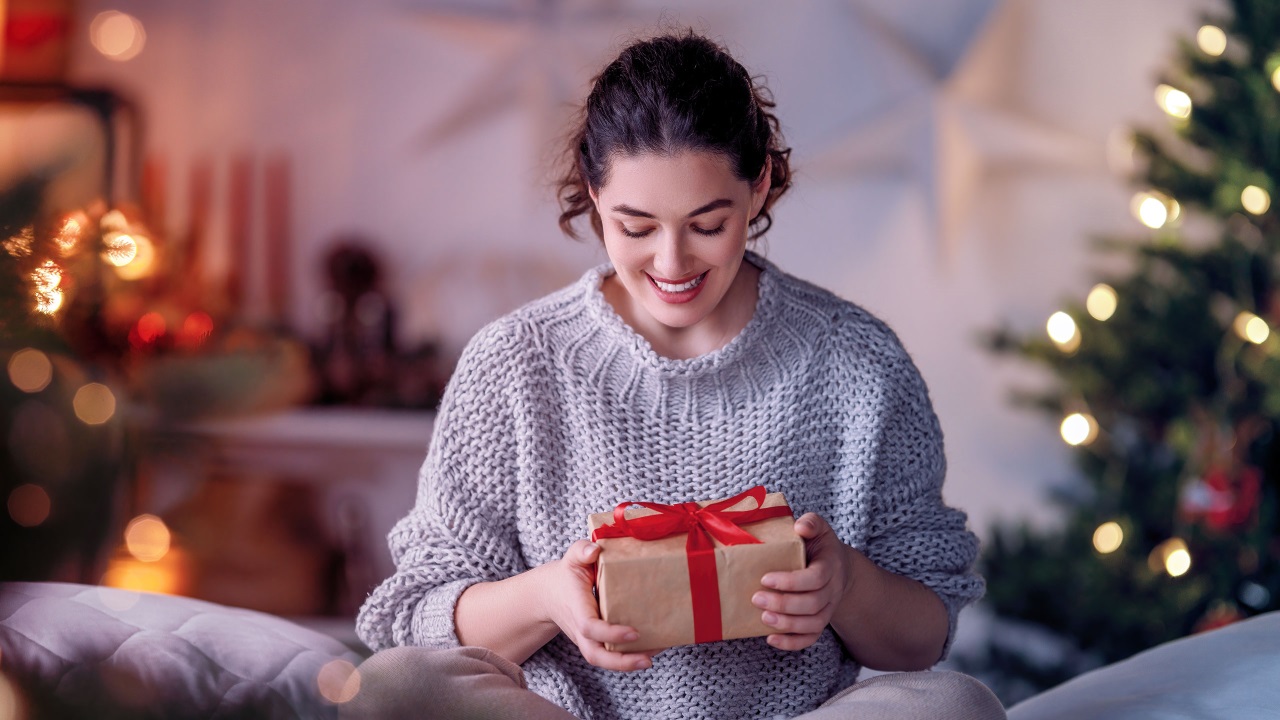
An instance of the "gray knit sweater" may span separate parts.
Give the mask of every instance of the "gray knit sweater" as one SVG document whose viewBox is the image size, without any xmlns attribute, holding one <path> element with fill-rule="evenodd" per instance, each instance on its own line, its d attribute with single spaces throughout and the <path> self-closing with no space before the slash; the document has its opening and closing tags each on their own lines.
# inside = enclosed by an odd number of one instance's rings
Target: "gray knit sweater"
<svg viewBox="0 0 1280 720">
<path fill-rule="evenodd" d="M 400 645 L 457 646 L 453 614 L 458 596 L 472 583 L 499 580 L 559 558 L 572 542 L 586 536 L 585 517 L 624 500 L 671 502 L 728 497 L 758 483 L 785 494 L 797 516 L 813 510 L 827 519 L 841 538 L 884 568 L 918 580 L 939 593 L 950 613 L 952 633 L 959 608 L 981 596 L 984 582 L 971 570 L 978 546 L 963 513 L 945 506 L 940 493 L 945 470 L 942 436 L 923 380 L 891 329 L 862 309 L 784 272 L 750 252 L 747 260 L 762 268 L 756 312 L 741 334 L 717 351 L 685 361 L 663 358 L 613 311 L 599 288 L 610 267 L 591 269 L 580 281 L 489 324 L 469 343 L 448 386 L 420 478 L 417 505 L 388 535 L 397 571 L 371 594 L 357 619 L 359 637 L 374 650 Z M 790 717 L 812 709 L 855 680 L 859 668 L 829 627 L 816 644 L 800 652 L 780 651 L 757 637 L 674 648 L 658 655 L 648 671 L 622 673 L 591 667 L 562 633 L 522 665 L 531 689 L 585 719 L 614 718 L 660 719 Z"/>
</svg>

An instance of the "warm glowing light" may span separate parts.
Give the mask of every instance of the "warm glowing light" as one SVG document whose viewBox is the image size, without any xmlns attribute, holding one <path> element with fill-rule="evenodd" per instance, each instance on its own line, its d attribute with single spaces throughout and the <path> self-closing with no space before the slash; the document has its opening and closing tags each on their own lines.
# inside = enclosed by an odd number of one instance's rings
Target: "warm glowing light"
<svg viewBox="0 0 1280 720">
<path fill-rule="evenodd" d="M 89 223 L 87 216 L 82 212 L 77 211 L 67 215 L 63 220 L 54 238 L 55 243 L 64 257 L 68 256 L 74 253 Z"/>
<path fill-rule="evenodd" d="M 1113 316 L 1118 306 L 1118 297 L 1115 289 L 1103 282 L 1094 286 L 1090 291 L 1086 299 L 1086 308 L 1091 317 L 1104 322 Z"/>
<path fill-rule="evenodd" d="M 1095 440 L 1098 433 L 1098 427 L 1095 419 L 1090 415 L 1083 413 L 1072 413 L 1064 418 L 1060 427 L 1060 432 L 1064 441 L 1073 446 L 1085 445 Z"/>
<path fill-rule="evenodd" d="M 1180 538 L 1172 538 L 1158 545 L 1153 549 L 1148 558 L 1148 565 L 1153 572 L 1166 572 L 1173 577 L 1178 577 L 1188 572 L 1192 563 L 1192 559 L 1185 541 Z"/>
<path fill-rule="evenodd" d="M 1155 96 L 1158 105 L 1168 114 L 1176 118 L 1185 119 L 1190 116 L 1192 109 L 1192 100 L 1186 92 L 1165 84 L 1161 84 L 1156 87 Z"/>
<path fill-rule="evenodd" d="M 1271 81 L 1274 88 L 1280 93 L 1280 65 L 1273 72 L 1271 76 Z"/>
<path fill-rule="evenodd" d="M 1241 203 L 1245 210 L 1255 215 L 1260 215 L 1266 212 L 1269 208 L 1271 201 L 1269 193 L 1261 187 L 1250 185 L 1243 189 L 1241 196 Z"/>
<path fill-rule="evenodd" d="M 26 257 L 31 255 L 35 238 L 33 226 L 27 226 L 18 231 L 18 233 L 5 240 L 3 244 L 4 249 L 13 257 Z"/>
<path fill-rule="evenodd" d="M 1201 51 L 1208 55 L 1215 57 L 1221 56 L 1225 52 L 1227 44 L 1227 36 L 1221 28 L 1211 25 L 1206 25 L 1197 30 L 1196 41 Z"/>
<path fill-rule="evenodd" d="M 105 261 L 116 267 L 121 267 L 131 263 L 138 255 L 138 244 L 132 235 L 122 232 L 109 232 L 103 238 L 103 248 L 102 256 Z"/>
<path fill-rule="evenodd" d="M 78 418 L 85 423 L 91 425 L 98 425 L 107 422 L 115 414 L 116 402 L 114 395 L 108 387 L 99 383 L 88 383 L 80 388 L 76 393 L 73 400 L 73 407 Z"/>
<path fill-rule="evenodd" d="M 11 491 L 7 501 L 7 508 L 10 516 L 14 522 L 23 527 L 35 527 L 43 523 L 49 516 L 51 509 L 51 501 L 47 492 L 40 485 L 30 484 L 23 484 Z"/>
<path fill-rule="evenodd" d="M 153 269 L 155 258 L 155 251 L 153 243 L 146 236 L 135 234 L 128 236 L 133 239 L 135 246 L 135 254 L 132 260 L 115 268 L 117 275 L 126 280 L 137 280 L 149 276 Z"/>
<path fill-rule="evenodd" d="M 114 232 L 122 232 L 127 230 L 129 226 L 128 218 L 119 210 L 110 210 L 102 215 L 100 222 L 100 227 L 103 234 Z"/>
<path fill-rule="evenodd" d="M 213 319 L 206 313 L 197 311 L 188 315 L 184 321 L 178 337 L 178 342 L 182 347 L 195 348 L 203 344 L 210 336 L 214 328 Z"/>
<path fill-rule="evenodd" d="M 1270 334 L 1269 324 L 1262 318 L 1248 311 L 1242 311 L 1236 317 L 1233 323 L 1233 329 L 1240 338 L 1255 344 L 1261 344 L 1267 340 Z"/>
<path fill-rule="evenodd" d="M 90 39 L 94 47 L 105 56 L 116 61 L 127 61 L 137 56 L 144 49 L 146 38 L 143 26 L 135 17 L 122 12 L 112 10 L 99 13 L 90 23 Z"/>
<path fill-rule="evenodd" d="M 1100 525 L 1095 531 L 1093 538 L 1094 547 L 1100 554 L 1108 554 L 1117 550 L 1122 545 L 1124 534 L 1119 524 L 1113 521 L 1109 521 Z"/>
<path fill-rule="evenodd" d="M 133 557 L 142 562 L 155 562 L 161 560 L 170 550 L 171 534 L 165 523 L 155 515 L 145 514 L 136 517 L 128 523 L 124 535 L 126 548 Z"/>
<path fill-rule="evenodd" d="M 177 594 L 186 589 L 187 560 L 184 553 L 175 547 L 160 562 L 144 562 L 127 555 L 113 558 L 109 563 L 101 583 L 105 586 L 143 592 L 170 594 Z"/>
<path fill-rule="evenodd" d="M 26 348 L 14 353 L 8 364 L 8 372 L 10 380 L 19 390 L 29 393 L 35 393 L 44 390 L 50 383 L 52 379 L 53 369 L 52 363 L 46 354 L 36 349 Z"/>
<path fill-rule="evenodd" d="M 1047 322 L 1046 329 L 1051 340 L 1062 350 L 1066 352 L 1074 352 L 1080 344 L 1080 334 L 1073 318 L 1065 312 L 1059 311 L 1050 316 Z"/>
<path fill-rule="evenodd" d="M 1168 211 L 1168 222 L 1172 223 L 1180 217 L 1181 211 L 1181 206 L 1176 200 L 1168 199 L 1166 204 Z"/>
<path fill-rule="evenodd" d="M 1164 226 L 1170 219 L 1170 208 L 1162 198 L 1151 192 L 1138 192 L 1131 201 L 1131 211 L 1138 220 L 1148 227 L 1158 229 Z"/>
<path fill-rule="evenodd" d="M 360 689 L 361 681 L 360 674 L 353 664 L 345 660 L 336 659 L 327 663 L 320 669 L 317 680 L 320 693 L 327 700 L 336 704 L 346 703 L 355 698 Z"/>
<path fill-rule="evenodd" d="M 136 327 L 139 338 L 146 343 L 151 343 L 155 341 L 165 334 L 166 330 L 166 324 L 164 319 L 158 312 L 150 312 L 143 315 L 138 321 Z"/>
<path fill-rule="evenodd" d="M 48 260 L 32 272 L 31 278 L 35 288 L 36 310 L 41 313 L 52 315 L 60 309 L 63 303 L 64 295 L 60 287 L 62 279 L 62 270 L 53 260 Z"/>
</svg>

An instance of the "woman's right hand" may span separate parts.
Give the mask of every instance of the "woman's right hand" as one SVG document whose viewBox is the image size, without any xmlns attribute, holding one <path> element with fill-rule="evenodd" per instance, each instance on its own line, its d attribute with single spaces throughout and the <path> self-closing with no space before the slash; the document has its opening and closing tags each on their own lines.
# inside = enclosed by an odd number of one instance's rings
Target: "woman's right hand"
<svg viewBox="0 0 1280 720">
<path fill-rule="evenodd" d="M 570 546 L 560 560 L 551 563 L 543 585 L 543 600 L 546 614 L 577 647 L 588 662 L 602 668 L 620 671 L 646 670 L 652 666 L 652 656 L 661 651 L 656 650 L 628 653 L 609 651 L 604 646 L 605 642 L 617 644 L 634 640 L 639 636 L 635 628 L 608 623 L 599 617 L 598 603 L 593 593 L 595 567 L 600 551 L 599 546 L 586 540 L 578 540 Z"/>
</svg>

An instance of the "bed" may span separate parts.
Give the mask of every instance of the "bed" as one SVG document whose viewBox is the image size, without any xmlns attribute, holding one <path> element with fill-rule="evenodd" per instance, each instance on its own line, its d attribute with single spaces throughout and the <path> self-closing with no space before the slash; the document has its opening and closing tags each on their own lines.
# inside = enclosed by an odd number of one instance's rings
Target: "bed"
<svg viewBox="0 0 1280 720">
<path fill-rule="evenodd" d="M 357 667 L 363 655 L 332 637 L 272 615 L 185 598 L 62 583 L 0 583 L 0 718 L 83 717 L 106 718 L 337 718 L 339 705 L 359 691 Z M 1280 612 L 1272 612 L 1207 633 L 1178 640 L 1079 677 L 1010 708 L 1009 720 L 1220 720 L 1280 719 Z M 28 707 L 24 713 L 6 712 L 16 693 Z"/>
</svg>

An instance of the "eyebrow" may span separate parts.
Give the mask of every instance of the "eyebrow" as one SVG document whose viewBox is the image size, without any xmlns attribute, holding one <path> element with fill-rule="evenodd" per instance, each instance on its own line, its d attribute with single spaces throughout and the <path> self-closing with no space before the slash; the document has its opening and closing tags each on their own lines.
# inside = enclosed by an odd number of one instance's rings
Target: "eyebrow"
<svg viewBox="0 0 1280 720">
<path fill-rule="evenodd" d="M 722 208 L 734 206 L 734 202 L 726 198 L 721 198 L 710 202 L 690 212 L 686 217 L 690 218 Z M 611 207 L 612 211 L 635 217 L 654 219 L 656 217 L 650 213 L 632 207 L 625 204 L 621 204 Z"/>
</svg>

